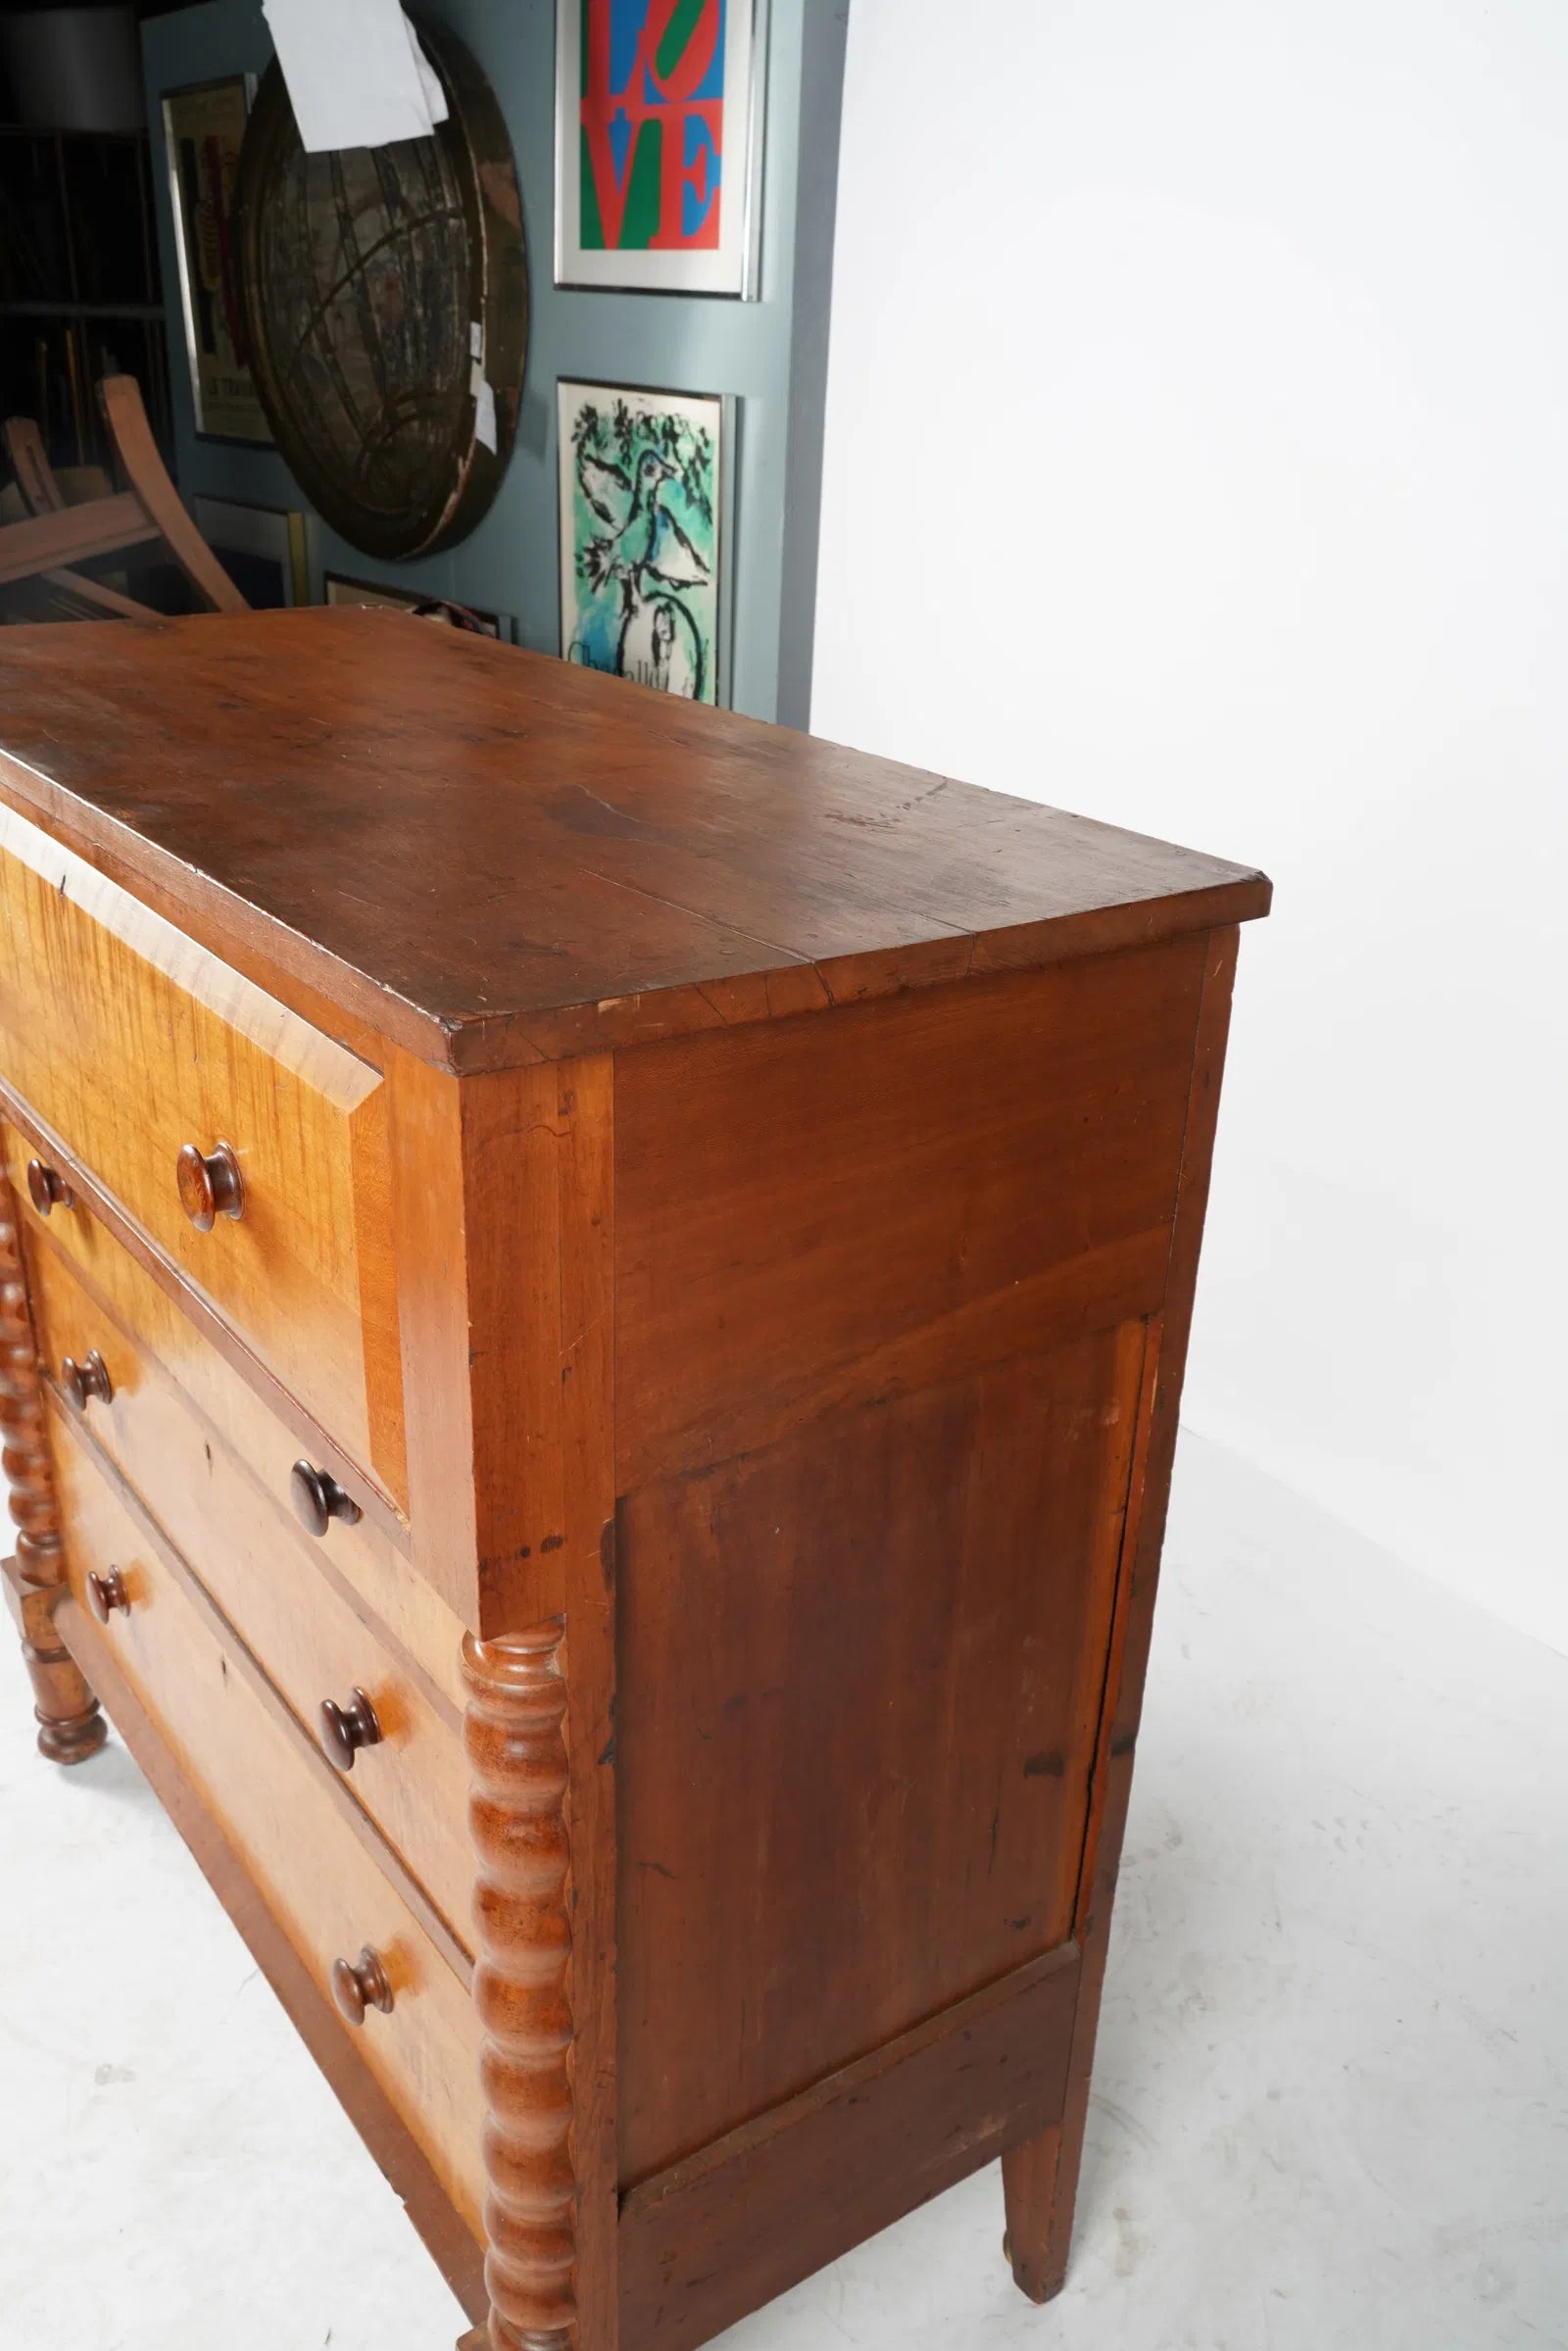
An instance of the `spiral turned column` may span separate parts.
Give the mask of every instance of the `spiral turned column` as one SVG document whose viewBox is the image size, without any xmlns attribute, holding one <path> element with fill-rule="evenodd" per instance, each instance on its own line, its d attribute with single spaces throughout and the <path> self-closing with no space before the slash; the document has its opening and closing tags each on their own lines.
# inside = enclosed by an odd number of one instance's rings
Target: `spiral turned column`
<svg viewBox="0 0 1568 2351">
<path fill-rule="evenodd" d="M 474 1777 L 468 1817 L 478 1864 L 475 1914 L 478 1953 L 473 1994 L 484 2033 L 480 2075 L 488 2110 L 484 2153 L 489 2188 L 485 2210 L 491 2351 L 576 2351 L 575 2187 L 572 2149 L 569 1864 L 565 1804 L 568 1782 L 562 1622 L 557 1620 L 496 1641 L 465 1641 L 464 1669 L 468 1695 L 465 1739 Z"/>
<path fill-rule="evenodd" d="M 39 1748 L 48 1759 L 67 1764 L 82 1761 L 102 1747 L 107 1734 L 99 1703 L 55 1631 L 52 1612 L 65 1583 L 65 1566 L 14 1196 L 0 1177 L 0 1460 L 9 1492 L 10 1512 L 18 1528 L 15 1557 L 4 1578 L 34 1692 Z"/>
</svg>

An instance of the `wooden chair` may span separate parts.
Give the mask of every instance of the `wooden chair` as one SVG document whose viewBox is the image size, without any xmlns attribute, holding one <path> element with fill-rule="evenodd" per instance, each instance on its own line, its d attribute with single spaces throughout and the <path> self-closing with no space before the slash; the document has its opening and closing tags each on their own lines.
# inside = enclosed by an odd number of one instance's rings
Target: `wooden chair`
<svg viewBox="0 0 1568 2351">
<path fill-rule="evenodd" d="M 123 617 L 147 617 L 152 610 L 74 568 L 82 562 L 161 542 L 208 605 L 220 612 L 243 612 L 250 607 L 191 519 L 158 451 L 134 377 L 105 376 L 99 387 L 100 407 L 129 488 L 70 503 L 51 466 L 37 425 L 29 419 L 10 418 L 3 428 L 4 441 L 24 502 L 31 511 L 25 519 L 0 525 L 0 585 L 34 579 L 98 612 Z"/>
<path fill-rule="evenodd" d="M 98 465 L 76 465 L 57 473 L 50 464 L 40 431 L 33 419 L 17 417 L 6 421 L 0 433 L 20 492 L 29 513 L 36 514 L 113 495 L 110 473 Z"/>
<path fill-rule="evenodd" d="M 109 500 L 114 494 L 110 476 L 99 467 L 73 467 L 71 480 L 63 481 L 52 468 L 39 428 L 31 418 L 14 417 L 5 421 L 0 436 L 15 478 L 0 495 L 0 541 L 5 541 L 5 524 L 63 513 L 69 507 Z M 41 603 L 27 606 L 27 617 L 147 616 L 152 610 L 104 582 L 73 568 L 57 565 L 35 574 L 37 587 L 51 592 Z"/>
</svg>

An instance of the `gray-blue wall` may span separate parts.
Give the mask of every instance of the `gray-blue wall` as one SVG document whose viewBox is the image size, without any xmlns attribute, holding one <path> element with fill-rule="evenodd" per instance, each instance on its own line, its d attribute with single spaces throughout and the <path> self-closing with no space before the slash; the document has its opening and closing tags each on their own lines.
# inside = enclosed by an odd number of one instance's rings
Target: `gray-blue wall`
<svg viewBox="0 0 1568 2351">
<path fill-rule="evenodd" d="M 803 726 L 808 717 L 827 332 L 847 0 L 770 0 L 762 174 L 761 300 L 756 301 L 563 290 L 554 285 L 554 0 L 423 0 L 423 11 L 463 38 L 491 81 L 512 132 L 530 255 L 531 327 L 520 427 L 508 473 L 493 507 L 468 538 L 444 554 L 407 563 L 382 563 L 350 547 L 318 521 L 312 526 L 317 595 L 321 568 L 444 596 L 511 616 L 520 644 L 560 652 L 556 386 L 560 377 L 733 395 L 738 403 L 734 524 L 730 545 L 730 699 L 738 710 Z M 161 138 L 161 93 L 236 71 L 262 73 L 271 59 L 271 42 L 256 0 L 208 0 L 208 4 L 148 21 L 143 38 L 174 391 L 177 478 L 187 498 L 206 493 L 297 510 L 306 503 L 278 454 L 196 438 Z"/>
</svg>

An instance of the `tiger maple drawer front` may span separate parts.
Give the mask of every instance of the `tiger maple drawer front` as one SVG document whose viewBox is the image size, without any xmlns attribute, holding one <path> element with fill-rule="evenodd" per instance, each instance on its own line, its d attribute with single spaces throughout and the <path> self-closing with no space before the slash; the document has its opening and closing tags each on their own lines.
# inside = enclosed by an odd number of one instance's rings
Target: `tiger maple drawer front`
<svg viewBox="0 0 1568 2351">
<path fill-rule="evenodd" d="M 477 2234 L 483 2189 L 477 2023 L 467 1991 L 325 1797 L 310 1756 L 266 1711 L 234 1653 L 226 1653 L 166 1566 L 153 1553 L 83 1446 L 67 1436 L 55 1446 L 71 1590 L 82 1606 L 102 1614 L 120 1665 L 191 1784 L 242 1855 L 268 1905 L 323 1988 L 329 1987 L 334 1962 L 373 1951 L 385 1973 L 392 1999 L 390 2014 L 369 2005 L 354 2044 L 419 2143 L 458 2209 Z"/>
<path fill-rule="evenodd" d="M 406 1499 L 396 1313 L 392 1274 L 387 1122 L 381 1076 L 13 811 L 0 807 L 0 1064 L 16 1091 L 275 1374 L 400 1500 Z"/>
<path fill-rule="evenodd" d="M 116 1382 L 112 1409 L 89 1397 L 87 1423 L 179 1542 L 169 1469 L 160 1462 L 159 1446 L 171 1439 L 168 1409 L 161 1415 L 148 1390 L 172 1388 L 191 1409 L 175 1424 L 176 1451 L 208 1478 L 206 1444 L 222 1440 L 251 1477 L 240 1530 L 253 1529 L 257 1487 L 274 1507 L 284 1533 L 330 1584 L 347 1587 L 353 1607 L 378 1624 L 455 1725 L 466 1700 L 459 1661 L 465 1628 L 379 1521 L 369 1490 L 322 1443 L 319 1431 L 284 1424 L 176 1302 L 80 1201 L 41 1220 L 25 1198 L 26 1144 L 12 1130 L 6 1136 L 8 1172 L 20 1203 L 33 1307 L 44 1364 L 59 1387 L 64 1357 L 80 1362 L 95 1348 L 113 1360 Z M 364 1512 L 332 1515 L 320 1537 L 306 1537 L 294 1514 L 294 1470 L 302 1459 L 324 1471 L 341 1470 L 344 1495 Z"/>
<path fill-rule="evenodd" d="M 468 1779 L 458 1705 L 411 1660 L 401 1659 L 353 1601 L 353 1585 L 339 1575 L 336 1563 L 385 1544 L 372 1528 L 327 1517 L 321 1537 L 310 1536 L 288 1506 L 290 1466 L 299 1451 L 283 1430 L 256 1455 L 234 1451 L 221 1431 L 197 1415 L 183 1394 L 41 1234 L 31 1233 L 26 1251 L 36 1332 L 45 1371 L 85 1431 L 107 1451 L 323 1750 L 322 1761 L 349 1773 L 353 1793 L 393 1843 L 462 1940 L 466 1938 L 473 1871 L 466 1825 Z M 455 1669 L 463 1637 L 454 1624 L 451 1654 Z"/>
</svg>

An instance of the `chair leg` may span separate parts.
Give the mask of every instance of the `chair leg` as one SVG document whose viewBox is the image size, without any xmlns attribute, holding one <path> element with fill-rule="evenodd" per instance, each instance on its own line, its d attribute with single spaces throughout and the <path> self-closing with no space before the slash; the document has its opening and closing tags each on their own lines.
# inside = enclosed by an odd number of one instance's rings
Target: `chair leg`
<svg viewBox="0 0 1568 2351">
<path fill-rule="evenodd" d="M 25 506 L 35 515 L 64 510 L 67 501 L 54 474 L 39 428 L 34 419 L 17 416 L 7 419 L 0 434 Z"/>
<path fill-rule="evenodd" d="M 134 495 L 175 558 L 210 605 L 220 612 L 248 612 L 249 606 L 191 519 L 164 464 L 149 426 L 139 386 L 133 376 L 104 376 L 99 387 L 100 406 L 117 452 Z"/>
</svg>

